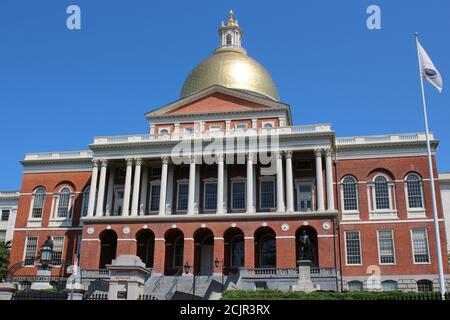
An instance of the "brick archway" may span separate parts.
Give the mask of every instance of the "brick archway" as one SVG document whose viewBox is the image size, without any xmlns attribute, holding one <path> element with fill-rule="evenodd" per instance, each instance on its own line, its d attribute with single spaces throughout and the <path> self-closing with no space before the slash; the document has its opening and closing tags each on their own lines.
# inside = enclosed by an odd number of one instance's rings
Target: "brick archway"
<svg viewBox="0 0 450 320">
<path fill-rule="evenodd" d="M 239 228 L 233 227 L 235 228 L 228 228 L 224 233 L 224 273 L 227 274 L 237 272 L 240 267 L 244 267 L 245 253 L 245 241 L 244 232 Z"/>
<path fill-rule="evenodd" d="M 319 267 L 318 252 L 318 242 L 317 231 L 313 227 L 309 226 L 302 226 L 297 229 L 295 236 L 296 242 L 296 261 L 300 260 L 300 248 L 305 245 L 300 241 L 303 234 L 308 235 L 309 244 L 311 249 L 311 253 L 309 257 L 306 257 L 307 260 L 311 260 L 312 262 L 311 266 L 315 267 Z"/>
<path fill-rule="evenodd" d="M 179 272 L 183 272 L 184 252 L 185 245 L 184 244 L 184 236 L 183 232 L 178 228 L 168 230 L 165 234 L 165 251 L 164 274 L 167 275 L 173 275 Z"/>
<path fill-rule="evenodd" d="M 116 258 L 117 242 L 117 235 L 115 231 L 111 230 L 103 230 L 99 236 L 100 240 L 100 253 L 99 268 L 101 269 L 106 268 L 106 265 L 111 264 L 112 260 Z"/>
<path fill-rule="evenodd" d="M 155 237 L 154 233 L 148 229 L 141 229 L 136 235 L 136 240 L 137 244 L 136 251 L 136 255 L 141 258 L 141 260 L 145 263 L 147 268 L 152 268 L 154 263 L 154 257 Z"/>
<path fill-rule="evenodd" d="M 208 275 L 213 273 L 214 267 L 214 237 L 213 233 L 210 229 L 206 228 L 202 228 L 197 230 L 194 234 L 194 272 L 197 274 Z"/>
<path fill-rule="evenodd" d="M 277 264 L 276 263 L 277 258 L 276 243 L 276 233 L 272 228 L 268 227 L 261 227 L 256 230 L 254 234 L 255 256 L 255 268 L 275 268 Z"/>
</svg>

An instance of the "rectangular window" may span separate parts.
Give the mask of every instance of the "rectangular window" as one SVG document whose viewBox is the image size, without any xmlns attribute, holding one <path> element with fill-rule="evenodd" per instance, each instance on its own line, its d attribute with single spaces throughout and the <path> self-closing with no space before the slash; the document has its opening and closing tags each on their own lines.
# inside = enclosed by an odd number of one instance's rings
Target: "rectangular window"
<svg viewBox="0 0 450 320">
<path fill-rule="evenodd" d="M 217 183 L 213 182 L 207 182 L 209 183 L 205 183 L 205 192 L 204 196 L 205 198 L 204 209 L 207 210 L 215 210 L 217 207 Z"/>
<path fill-rule="evenodd" d="M 1 221 L 8 221 L 10 212 L 10 210 L 2 210 L 1 219 Z"/>
<path fill-rule="evenodd" d="M 61 263 L 63 256 L 64 237 L 62 236 L 54 236 L 53 238 L 52 236 L 53 245 L 52 260 L 52 264 L 55 265 L 61 265 Z"/>
<path fill-rule="evenodd" d="M 188 208 L 188 193 L 189 185 L 186 183 L 181 183 L 179 184 L 178 185 L 178 193 L 177 206 L 177 210 L 182 211 L 186 211 Z"/>
<path fill-rule="evenodd" d="M 274 181 L 261 181 L 260 186 L 261 189 L 260 194 L 261 199 L 260 201 L 261 205 L 261 209 L 268 209 L 275 208 L 275 185 Z"/>
<path fill-rule="evenodd" d="M 247 124 L 245 123 L 237 123 L 235 126 L 236 129 L 241 129 L 239 130 L 247 129 Z"/>
<path fill-rule="evenodd" d="M 184 132 L 187 134 L 192 134 L 194 131 L 194 127 L 184 127 Z"/>
<path fill-rule="evenodd" d="M 312 161 L 310 160 L 298 160 L 297 163 L 297 170 L 312 170 Z"/>
<path fill-rule="evenodd" d="M 34 236 L 28 236 L 30 237 L 26 237 L 25 251 L 24 262 L 25 260 L 24 266 L 34 266 L 35 262 L 34 262 L 37 255 L 38 241 L 38 237 Z"/>
<path fill-rule="evenodd" d="M 429 249 L 428 245 L 428 241 L 427 230 L 425 229 L 415 229 L 411 231 L 413 250 L 414 259 L 414 263 L 430 263 Z"/>
<path fill-rule="evenodd" d="M 378 240 L 379 258 L 380 264 L 395 264 L 395 252 L 393 235 L 393 231 L 391 230 L 378 230 Z"/>
<path fill-rule="evenodd" d="M 209 126 L 209 131 L 213 131 L 216 132 L 221 130 L 221 126 L 219 125 L 213 125 Z"/>
<path fill-rule="evenodd" d="M 346 252 L 346 264 L 349 265 L 360 265 L 362 262 L 361 253 L 361 249 L 360 232 L 358 231 L 347 231 L 343 234 L 345 234 Z"/>
<path fill-rule="evenodd" d="M 151 184 L 150 197 L 150 211 L 159 211 L 160 193 L 160 184 Z"/>
<path fill-rule="evenodd" d="M 246 182 L 244 181 L 233 181 L 232 184 L 232 191 L 231 189 L 232 195 L 232 209 L 245 209 L 246 205 Z"/>
<path fill-rule="evenodd" d="M 160 167 L 155 167 L 157 168 L 152 168 L 151 172 L 151 176 L 154 177 L 159 177 L 161 176 L 162 168 Z"/>
</svg>

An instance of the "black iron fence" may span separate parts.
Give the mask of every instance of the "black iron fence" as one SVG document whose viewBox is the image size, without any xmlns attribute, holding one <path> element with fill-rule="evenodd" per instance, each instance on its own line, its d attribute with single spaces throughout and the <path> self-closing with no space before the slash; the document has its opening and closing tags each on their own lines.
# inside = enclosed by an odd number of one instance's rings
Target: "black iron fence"
<svg viewBox="0 0 450 320">
<path fill-rule="evenodd" d="M 156 297 L 149 294 L 145 294 L 143 295 L 139 295 L 138 300 L 159 300 Z"/>
<path fill-rule="evenodd" d="M 13 300 L 67 300 L 69 294 L 61 292 L 56 292 L 41 290 L 32 290 L 28 289 L 26 290 L 18 291 L 13 294 L 12 299 Z"/>
</svg>

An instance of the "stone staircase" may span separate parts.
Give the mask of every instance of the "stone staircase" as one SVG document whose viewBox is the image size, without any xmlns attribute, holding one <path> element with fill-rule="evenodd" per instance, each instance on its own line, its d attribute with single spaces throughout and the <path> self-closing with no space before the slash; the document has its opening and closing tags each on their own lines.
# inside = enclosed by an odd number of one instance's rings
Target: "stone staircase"
<svg viewBox="0 0 450 320">
<path fill-rule="evenodd" d="M 160 300 L 190 299 L 190 298 L 203 300 L 220 298 L 220 294 L 222 287 L 222 276 L 206 275 L 202 275 L 196 276 L 195 292 L 195 296 L 193 296 L 193 276 L 191 275 L 170 276 L 158 275 L 152 275 L 146 282 L 144 288 L 144 293 L 151 295 Z M 225 275 L 223 283 L 227 285 L 230 281 Z"/>
</svg>

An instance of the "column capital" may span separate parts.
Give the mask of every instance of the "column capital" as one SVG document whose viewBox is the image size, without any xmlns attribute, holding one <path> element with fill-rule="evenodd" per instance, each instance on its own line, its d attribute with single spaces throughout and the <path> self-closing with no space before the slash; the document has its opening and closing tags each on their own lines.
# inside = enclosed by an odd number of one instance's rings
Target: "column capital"
<svg viewBox="0 0 450 320">
<path fill-rule="evenodd" d="M 98 168 L 100 160 L 99 162 L 99 159 L 92 159 L 92 161 L 93 167 L 94 167 Z"/>
<path fill-rule="evenodd" d="M 314 149 L 315 158 L 316 157 L 321 157 L 322 155 L 323 149 L 317 148 L 319 149 Z"/>
<path fill-rule="evenodd" d="M 286 160 L 287 159 L 291 159 L 292 157 L 293 152 L 290 150 L 288 150 L 284 152 Z"/>
<path fill-rule="evenodd" d="M 324 152 L 327 157 L 333 156 L 332 155 L 332 150 L 331 148 L 328 148 L 324 149 Z"/>
<path fill-rule="evenodd" d="M 190 163 L 197 163 L 197 156 L 193 155 L 191 155 L 189 161 L 190 159 Z"/>
<path fill-rule="evenodd" d="M 253 161 L 255 157 L 255 154 L 251 152 L 247 152 L 246 155 L 248 161 Z"/>
<path fill-rule="evenodd" d="M 162 156 L 161 159 L 163 164 L 168 164 L 169 160 L 169 156 Z"/>
<path fill-rule="evenodd" d="M 132 166 L 133 164 L 133 158 L 127 158 L 125 159 L 127 166 Z"/>
<path fill-rule="evenodd" d="M 222 153 L 218 153 L 217 152 L 216 157 L 218 164 L 219 162 L 223 162 L 224 160 L 224 154 Z"/>
<path fill-rule="evenodd" d="M 101 167 L 107 167 L 108 161 L 107 159 L 102 159 L 101 161 L 100 159 Z"/>
<path fill-rule="evenodd" d="M 141 166 L 143 161 L 142 158 L 135 158 L 135 165 L 137 166 Z"/>
<path fill-rule="evenodd" d="M 277 151 L 276 154 L 277 159 L 282 159 L 283 155 L 283 151 Z"/>
</svg>

